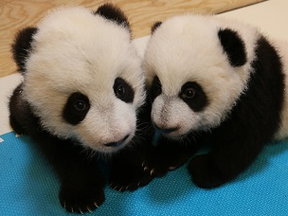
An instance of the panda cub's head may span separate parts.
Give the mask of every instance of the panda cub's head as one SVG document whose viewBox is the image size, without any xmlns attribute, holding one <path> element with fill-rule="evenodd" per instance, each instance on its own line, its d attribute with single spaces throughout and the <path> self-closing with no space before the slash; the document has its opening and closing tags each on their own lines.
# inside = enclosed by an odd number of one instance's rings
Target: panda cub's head
<svg viewBox="0 0 288 216">
<path fill-rule="evenodd" d="M 77 140 L 85 146 L 101 152 L 113 152 L 126 145 L 134 136 L 136 129 L 136 117 L 138 108 L 142 105 L 145 96 L 144 89 L 144 77 L 141 67 L 141 62 L 131 41 L 130 27 L 124 14 L 118 9 L 106 3 L 95 12 L 81 7 L 71 7 L 54 10 L 45 17 L 36 28 L 27 28 L 20 32 L 13 46 L 14 58 L 20 70 L 24 75 L 23 96 L 30 106 L 34 114 L 40 119 L 41 125 L 48 132 L 60 138 Z"/>
<path fill-rule="evenodd" d="M 236 22 L 232 22 L 215 16 L 185 15 L 171 18 L 162 23 L 156 23 L 152 29 L 152 34 L 146 50 L 143 64 L 147 79 L 148 89 L 152 103 L 151 117 L 154 124 L 165 136 L 176 139 L 184 136 L 191 132 L 201 130 L 208 131 L 220 125 L 228 116 L 240 95 L 244 92 L 252 70 L 251 64 L 255 57 L 254 51 L 256 42 L 259 35 L 256 30 L 250 27 Z"/>
</svg>

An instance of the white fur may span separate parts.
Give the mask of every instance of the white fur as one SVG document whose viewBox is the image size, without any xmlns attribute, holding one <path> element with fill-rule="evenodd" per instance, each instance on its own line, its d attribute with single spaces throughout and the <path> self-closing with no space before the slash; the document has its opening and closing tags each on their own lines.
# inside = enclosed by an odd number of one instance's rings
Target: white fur
<svg viewBox="0 0 288 216">
<path fill-rule="evenodd" d="M 116 142 L 123 139 L 126 135 L 130 135 L 126 142 L 126 145 L 134 135 L 136 128 L 136 110 L 143 102 L 145 96 L 143 83 L 144 79 L 141 68 L 141 63 L 134 47 L 131 43 L 129 30 L 98 15 L 94 15 L 92 11 L 79 7 L 63 8 L 53 11 L 47 16 L 42 21 L 38 26 L 38 32 L 33 36 L 32 53 L 26 63 L 28 72 L 25 76 L 24 94 L 36 113 L 41 119 L 41 125 L 54 135 L 63 138 L 76 138 L 86 145 L 98 151 L 109 152 L 118 149 L 104 146 L 105 143 Z M 89 98 L 91 106 L 84 120 L 79 124 L 75 126 L 67 123 L 62 116 L 62 111 L 67 99 L 72 92 L 80 92 Z M 135 91 L 135 95 L 133 103 L 128 104 L 120 100 L 114 94 L 113 85 L 116 77 L 120 77 L 129 83 Z"/>
<path fill-rule="evenodd" d="M 282 61 L 283 69 L 283 70 L 285 74 L 285 83 L 284 96 L 285 94 L 283 109 L 281 117 L 282 121 L 280 127 L 280 128 L 275 137 L 276 140 L 280 140 L 285 138 L 288 137 L 288 45 L 287 41 L 285 41 L 277 40 L 272 44 L 276 46 L 277 50 L 278 51 Z"/>
<path fill-rule="evenodd" d="M 256 42 L 260 35 L 256 29 L 244 24 L 214 16 L 194 15 L 184 15 L 171 18 L 165 21 L 152 35 L 147 47 L 144 59 L 144 67 L 148 83 L 150 86 L 155 75 L 158 76 L 162 85 L 162 93 L 155 100 L 152 106 L 152 118 L 156 125 L 166 128 L 171 128 L 178 127 L 178 130 L 169 134 L 169 137 L 174 138 L 184 135 L 192 130 L 202 129 L 203 130 L 209 130 L 217 126 L 226 118 L 239 97 L 245 90 L 247 83 L 249 79 L 251 70 L 250 66 L 255 57 L 254 51 Z M 224 29 L 229 28 L 236 31 L 246 44 L 247 61 L 243 66 L 235 68 L 231 66 L 217 36 L 219 29 Z M 197 112 L 193 112 L 184 101 L 177 97 L 182 87 L 187 81 L 196 82 L 201 85 L 208 98 L 209 104 L 203 111 Z"/>
</svg>

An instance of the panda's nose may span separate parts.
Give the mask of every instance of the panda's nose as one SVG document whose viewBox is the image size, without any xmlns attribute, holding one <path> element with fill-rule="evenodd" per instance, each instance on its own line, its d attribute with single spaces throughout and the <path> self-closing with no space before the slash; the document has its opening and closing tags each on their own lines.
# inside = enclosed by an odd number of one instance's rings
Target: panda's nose
<svg viewBox="0 0 288 216">
<path fill-rule="evenodd" d="M 178 128 L 178 127 L 167 128 L 163 128 L 158 126 L 156 124 L 154 125 L 157 130 L 158 130 L 162 133 L 168 134 L 173 132 L 179 129 Z"/>
<path fill-rule="evenodd" d="M 117 147 L 123 144 L 125 141 L 129 136 L 128 134 L 127 136 L 125 136 L 122 140 L 114 142 L 112 142 L 104 144 L 105 146 L 110 147 Z"/>
</svg>

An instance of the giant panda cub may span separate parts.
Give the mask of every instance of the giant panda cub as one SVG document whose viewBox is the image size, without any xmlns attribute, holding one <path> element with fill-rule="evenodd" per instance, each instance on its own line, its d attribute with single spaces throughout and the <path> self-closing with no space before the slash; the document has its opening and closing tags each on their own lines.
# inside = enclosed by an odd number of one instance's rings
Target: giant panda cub
<svg viewBox="0 0 288 216">
<path fill-rule="evenodd" d="M 170 156 L 166 157 L 159 151 L 160 156 L 155 155 L 154 159 L 143 163 L 145 170 L 150 170 L 151 174 L 158 175 L 165 173 L 164 169 L 175 168 L 186 161 L 195 151 L 184 151 L 185 147 L 192 145 L 196 148 L 199 142 L 192 137 L 207 137 L 213 144 L 211 150 L 206 154 L 197 155 L 189 162 L 188 169 L 195 184 L 203 188 L 213 188 L 221 185 L 235 178 L 251 164 L 262 150 L 264 144 L 274 140 L 284 139 L 288 134 L 288 96 L 286 86 L 288 82 L 288 45 L 282 42 L 269 40 L 255 28 L 245 24 L 211 15 L 181 15 L 155 24 L 152 29 L 152 34 L 146 50 L 143 64 L 147 78 L 148 92 L 151 103 L 151 119 L 160 136 L 158 145 L 161 150 L 167 145 L 170 150 L 165 149 Z M 179 146 L 179 150 L 175 147 L 171 148 L 171 144 Z M 157 157 L 162 159 L 160 167 Z M 164 163 L 162 158 L 167 158 Z"/>
<path fill-rule="evenodd" d="M 59 197 L 61 204 L 67 211 L 80 213 L 94 210 L 103 203 L 105 198 L 103 189 L 105 181 L 105 177 L 98 165 L 110 162 L 111 167 L 107 170 L 111 170 L 109 182 L 113 188 L 121 191 L 126 190 L 133 190 L 148 183 L 152 177 L 145 176 L 141 166 L 149 136 L 145 137 L 143 131 L 144 123 L 138 124 L 138 120 L 145 116 L 145 112 L 139 112 L 145 99 L 144 84 L 145 80 L 141 65 L 141 59 L 136 55 L 136 50 L 131 41 L 131 32 L 128 21 L 121 10 L 109 4 L 103 4 L 96 12 L 80 7 L 65 7 L 51 11 L 36 27 L 26 28 L 19 32 L 12 47 L 15 61 L 24 77 L 23 81 L 14 91 L 9 103 L 11 127 L 19 134 L 29 134 L 56 171 L 61 182 Z"/>
</svg>

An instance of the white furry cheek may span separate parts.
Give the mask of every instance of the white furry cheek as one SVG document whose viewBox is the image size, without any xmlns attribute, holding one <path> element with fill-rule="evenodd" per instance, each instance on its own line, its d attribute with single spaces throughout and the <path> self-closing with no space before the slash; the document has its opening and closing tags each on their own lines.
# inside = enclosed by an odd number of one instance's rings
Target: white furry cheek
<svg viewBox="0 0 288 216">
<path fill-rule="evenodd" d="M 179 129 L 176 131 L 169 134 L 169 137 L 172 138 L 176 139 L 184 136 L 184 137 L 191 132 L 200 130 L 202 129 L 201 127 L 203 118 L 201 114 L 202 113 L 197 113 L 191 110 L 189 109 L 191 108 L 185 108 L 187 109 L 183 109 L 181 113 L 179 112 L 173 114 L 178 116 L 177 120 L 178 124 L 177 124 Z"/>
</svg>

